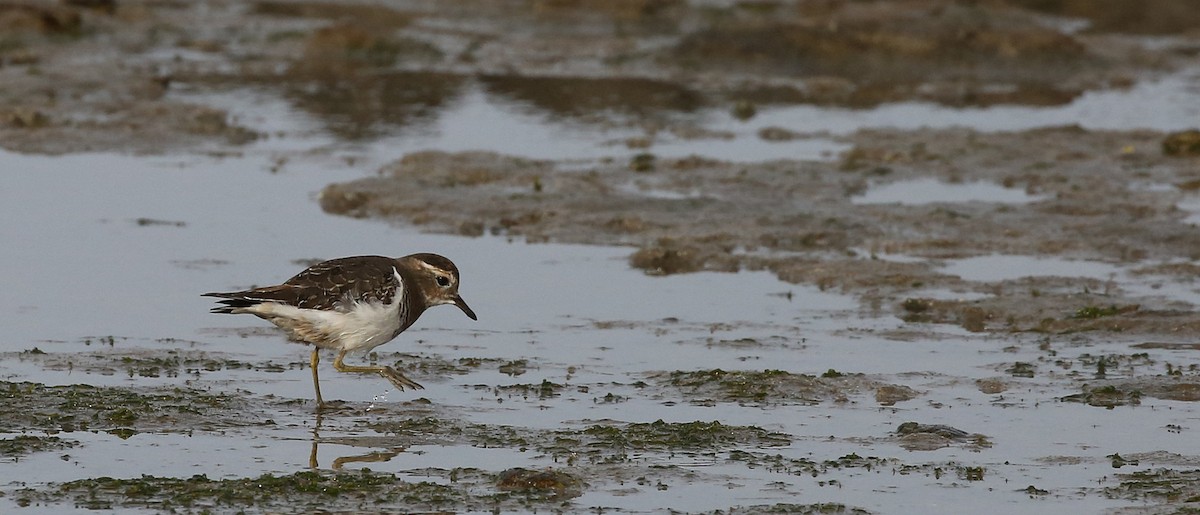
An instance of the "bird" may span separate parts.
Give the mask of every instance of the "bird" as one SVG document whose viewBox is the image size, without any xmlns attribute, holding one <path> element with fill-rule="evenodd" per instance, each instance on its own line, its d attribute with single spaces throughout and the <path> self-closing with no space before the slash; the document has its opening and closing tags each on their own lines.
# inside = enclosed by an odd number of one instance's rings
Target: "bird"
<svg viewBox="0 0 1200 515">
<path fill-rule="evenodd" d="M 351 366 L 342 361 L 352 350 L 365 352 L 389 342 L 411 326 L 427 308 L 447 304 L 458 306 L 471 320 L 478 320 L 476 315 L 459 294 L 459 271 L 452 261 L 440 255 L 429 253 L 419 253 L 396 258 L 372 255 L 338 258 L 314 264 L 281 284 L 231 292 L 209 292 L 201 296 L 220 298 L 210 312 L 221 314 L 251 314 L 268 321 L 283 330 L 292 341 L 313 345 L 310 361 L 318 411 L 326 407 L 319 388 L 318 366 L 321 349 L 337 351 L 333 366 L 341 372 L 378 374 L 402 391 L 406 388 L 419 389 L 425 388 L 390 366 Z"/>
</svg>

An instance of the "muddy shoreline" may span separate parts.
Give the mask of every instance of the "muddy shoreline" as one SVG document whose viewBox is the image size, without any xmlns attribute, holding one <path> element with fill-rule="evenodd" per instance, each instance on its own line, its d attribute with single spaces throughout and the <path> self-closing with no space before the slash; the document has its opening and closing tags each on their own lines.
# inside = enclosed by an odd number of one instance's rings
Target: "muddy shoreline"
<svg viewBox="0 0 1200 515">
<path fill-rule="evenodd" d="M 1012 133 L 979 133 L 965 130 L 871 131 L 845 138 L 855 146 L 838 162 L 777 162 L 752 165 L 716 162 L 692 158 L 658 161 L 643 171 L 621 162 L 583 170 L 506 156 L 483 154 L 415 153 L 381 170 L 381 177 L 328 186 L 320 195 L 323 209 L 339 215 L 398 219 L 472 237 L 487 232 L 532 240 L 636 246 L 630 264 L 651 274 L 770 269 L 782 279 L 862 295 L 864 303 L 894 309 L 898 315 L 918 311 L 924 321 L 960 323 L 970 330 L 1060 332 L 1096 328 L 1092 317 L 1071 318 L 1078 310 L 1097 305 L 1139 306 L 1121 313 L 1122 321 L 1107 320 L 1110 329 L 1147 332 L 1195 330 L 1196 320 L 1187 309 L 1168 300 L 1128 295 L 1101 280 L 971 281 L 939 271 L 947 260 L 999 254 L 1046 256 L 1134 265 L 1134 273 L 1160 275 L 1167 281 L 1188 282 L 1194 271 L 1186 262 L 1174 267 L 1135 267 L 1141 261 L 1194 260 L 1200 249 L 1186 212 L 1176 207 L 1196 177 L 1195 160 L 1162 155 L 1163 134 L 1150 132 L 1098 132 L 1071 127 Z M 990 183 L 1025 192 L 1031 201 L 1014 205 L 988 202 L 929 202 L 925 204 L 856 204 L 854 199 L 873 186 L 931 177 L 948 184 Z M 922 302 L 919 292 L 927 289 L 1006 294 L 968 302 Z M 1151 191 L 1138 185 L 1164 185 Z"/>
<path fill-rule="evenodd" d="M 705 11 L 677 2 L 624 2 L 609 6 L 567 2 L 536 2 L 527 10 L 506 11 L 487 28 L 471 25 L 473 16 L 500 13 L 480 4 L 455 12 L 416 2 L 400 6 L 335 9 L 325 4 L 260 2 L 245 8 L 218 2 L 202 13 L 170 4 L 89 9 L 69 6 L 7 8 L 19 38 L 11 54 L 26 56 L 1 70 L 13 86 L 0 105 L 8 120 L 1 134 L 8 150 L 36 152 L 212 150 L 269 137 L 239 125 L 236 114 L 172 100 L 172 83 L 196 89 L 254 85 L 274 89 L 327 121 L 332 132 L 353 142 L 411 122 L 449 102 L 468 82 L 584 124 L 640 126 L 646 137 L 624 142 L 631 148 L 649 147 L 662 133 L 702 140 L 724 136 L 706 132 L 686 115 L 715 104 L 752 117 L 756 108 L 789 102 L 860 106 L 886 101 L 929 99 L 949 105 L 1045 104 L 1018 94 L 988 101 L 972 89 L 1001 92 L 1014 83 L 1075 90 L 1054 103 L 1068 102 L 1082 91 L 1127 86 L 1134 76 L 1148 78 L 1188 62 L 1197 44 L 1186 36 L 1152 49 L 1136 38 L 1143 34 L 1174 34 L 1184 25 L 1168 7 L 1151 7 L 1125 27 L 1105 8 L 1040 13 L 1019 3 L 968 7 L 938 2 L 913 2 L 890 6 L 736 6 Z M 1133 264 L 1143 260 L 1192 260 L 1200 253 L 1186 212 L 1176 207 L 1197 181 L 1195 150 L 1168 157 L 1162 149 L 1168 134 L 1145 131 L 1115 132 L 1066 127 L 1007 133 L 960 130 L 866 130 L 833 139 L 852 147 L 835 162 L 792 161 L 738 164 L 694 158 L 659 159 L 651 148 L 627 162 L 598 163 L 587 168 L 505 155 L 417 153 L 382 168 L 380 178 L 330 186 L 321 194 L 321 206 L 333 214 L 384 218 L 469 237 L 486 232 L 542 241 L 635 246 L 632 265 L 658 274 L 707 270 L 770 269 L 785 280 L 860 293 L 865 303 L 899 310 L 918 286 L 984 293 L 1006 285 L 972 283 L 937 271 L 938 260 L 993 254 L 1016 254 Z M 1128 297 L 1097 284 L 1080 284 L 1074 289 L 1105 290 L 1105 300 L 1052 295 L 997 296 L 982 306 L 937 304 L 929 320 L 950 321 L 983 316 L 988 330 L 1027 330 L 1094 304 L 1141 305 L 1135 316 L 1155 330 L 1192 326 L 1190 320 L 1173 320 L 1170 302 Z M 1030 194 L 1030 202 L 1018 204 L 967 203 L 915 205 L 855 204 L 868 187 L 929 177 L 945 183 L 990 183 Z M 208 33 L 229 32 L 245 17 L 260 25 L 259 37 L 234 45 L 183 30 L 183 23 L 197 23 Z M 878 91 L 879 73 L 892 88 L 868 103 L 809 83 L 834 78 L 855 91 Z M 1092 30 L 1057 31 L 1046 16 L 1092 17 Z M 1187 280 L 1192 270 L 1183 265 L 1147 270 L 1174 282 Z M 759 135 L 768 140 L 812 137 L 780 130 Z M 875 65 L 882 59 L 905 66 L 907 78 Z M 121 61 L 97 92 L 93 76 Z M 942 82 L 951 83 L 959 99 L 937 97 Z M 643 53 L 622 54 L 633 41 L 648 46 Z M 160 48 L 174 48 L 175 60 L 159 62 Z M 582 34 L 585 40 L 566 46 L 552 42 Z M 1044 329 L 1061 332 L 1076 325 L 1061 321 Z M 73 56 L 85 50 L 94 57 L 85 65 Z M 889 255 L 926 259 L 921 263 L 888 259 Z M 791 20 L 793 32 L 780 30 L 779 19 Z M 776 42 L 762 34 L 792 34 Z M 972 69 L 970 81 L 953 74 Z M 1040 294 L 1064 288 L 1049 284 Z"/>
<path fill-rule="evenodd" d="M 762 486 L 754 495 L 716 497 L 701 508 L 756 513 L 869 513 L 892 503 L 877 492 L 1003 491 L 1008 507 L 1058 510 L 1081 501 L 1130 513 L 1173 513 L 1191 509 L 1200 487 L 1193 470 L 1200 452 L 1179 441 L 1200 395 L 1195 356 L 1200 320 L 1195 314 L 1200 135 L 1194 132 L 1057 126 L 1001 131 L 961 128 L 815 130 L 763 126 L 753 138 L 774 146 L 814 140 L 843 150 L 820 159 L 741 160 L 664 154 L 666 143 L 717 144 L 743 137 L 712 123 L 719 114 L 745 123 L 795 105 L 867 110 L 904 101 L 928 109 L 1053 108 L 1192 70 L 1200 48 L 1200 14 L 1167 0 L 1143 2 L 726 2 L 582 1 L 339 4 L 315 2 L 12 2 L 0 6 L 0 145 L 14 155 L 99 153 L 244 157 L 263 141 L 285 141 L 308 129 L 329 138 L 322 148 L 272 156 L 271 174 L 301 162 L 354 164 L 372 144 L 426 131 L 438 116 L 475 93 L 540 119 L 582 128 L 613 151 L 600 159 L 538 159 L 515 152 L 420 150 L 374 168 L 369 176 L 327 183 L 313 201 L 329 216 L 360 218 L 469 238 L 624 247 L 647 289 L 680 274 L 766 271 L 794 287 L 798 303 L 825 293 L 847 297 L 857 307 L 819 313 L 838 329 L 811 326 L 784 287 L 769 323 L 689 320 L 688 311 L 648 320 L 605 319 L 578 312 L 544 327 L 417 334 L 444 343 L 367 357 L 454 389 L 449 403 L 416 396 L 390 402 L 343 401 L 328 414 L 314 415 L 308 398 L 252 391 L 306 374 L 307 361 L 208 349 L 209 340 L 274 341 L 262 327 L 152 338 L 117 318 L 100 339 L 10 341 L 1 347 L 2 498 L 24 509 L 143 509 L 160 512 L 470 510 L 581 512 L 622 500 L 650 511 L 749 483 Z M 133 460 L 119 477 L 97 474 L 27 483 L 16 477 L 17 463 L 76 464 L 94 448 L 124 457 L 194 435 L 218 440 L 220 452 L 249 455 L 273 446 L 302 450 L 312 471 L 276 466 L 306 459 L 292 456 L 240 474 L 188 476 Z M 280 100 L 319 124 L 317 129 L 258 123 L 204 99 L 245 89 Z M 1039 423 L 1004 425 L 1049 413 L 1060 423 L 1080 424 L 1077 437 L 1030 458 Z M 624 361 L 649 342 L 676 353 L 731 356 L 721 365 Z M 246 280 L 218 248 L 178 268 L 217 281 Z M 146 216 L 130 221 L 154 243 L 162 231 L 190 231 L 202 221 Z M 1121 442 L 1098 432 L 1141 418 L 1158 425 Z M 477 357 L 487 339 L 514 342 L 512 357 Z M 925 364 L 958 351 L 978 356 L 957 370 Z M 540 359 L 538 347 L 575 345 L 582 357 Z M 888 369 L 868 361 L 886 351 L 911 360 Z M 963 427 L 942 423 L 951 409 L 974 414 Z M 789 410 L 797 421 L 767 418 L 771 410 Z M 558 421 L 583 406 L 606 410 Z"/>
<path fill-rule="evenodd" d="M 149 152 L 243 144 L 263 136 L 238 125 L 236 115 L 175 99 L 177 89 L 257 85 L 277 91 L 327 121 L 332 131 L 350 140 L 375 137 L 388 127 L 402 126 L 447 103 L 466 79 L 477 76 L 488 90 L 561 116 L 598 124 L 631 123 L 644 127 L 651 141 L 657 131 L 697 129 L 677 119 L 704 106 L 717 106 L 751 118 L 758 107 L 799 104 L 868 107 L 887 102 L 922 100 L 950 106 L 1063 105 L 1087 91 L 1121 89 L 1192 62 L 1199 49 L 1186 28 L 1195 26 L 1195 14 L 1166 1 L 1129 7 L 1115 2 L 1069 4 L 1039 12 L 1039 2 L 1000 2 L 968 6 L 938 0 L 850 5 L 837 1 L 823 7 L 772 3 L 693 7 L 679 0 L 618 2 L 460 2 L 452 9 L 435 2 L 399 2 L 391 6 L 338 6 L 316 2 L 207 2 L 201 10 L 178 3 L 127 4 L 120 2 L 16 2 L 0 11 L 12 35 L 0 54 L 6 89 L 0 96 L 1 134 L 9 150 L 52 153 L 105 150 Z"/>
</svg>

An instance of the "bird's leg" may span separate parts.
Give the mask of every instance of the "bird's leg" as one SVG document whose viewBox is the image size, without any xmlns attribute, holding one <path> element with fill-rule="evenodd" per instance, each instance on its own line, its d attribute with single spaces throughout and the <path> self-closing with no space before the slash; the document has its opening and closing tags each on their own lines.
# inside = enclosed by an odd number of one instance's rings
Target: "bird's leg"
<svg viewBox="0 0 1200 515">
<path fill-rule="evenodd" d="M 312 353 L 310 362 L 316 396 L 318 410 L 323 409 L 325 405 L 323 401 L 319 385 L 318 374 L 319 352 L 320 348 L 314 348 Z"/>
<path fill-rule="evenodd" d="M 343 364 L 343 359 L 348 351 L 344 350 L 337 355 L 334 364 L 334 368 L 341 372 L 370 373 L 375 373 L 390 381 L 393 385 L 402 390 L 406 388 L 419 389 L 423 389 L 423 386 L 407 378 L 403 374 L 391 367 L 387 366 L 352 366 Z"/>
<path fill-rule="evenodd" d="M 309 460 L 309 467 L 314 470 L 318 468 L 318 460 L 317 460 L 319 441 L 319 433 L 322 422 L 322 414 L 319 408 L 316 413 L 316 418 L 314 427 L 312 432 L 313 436 Z"/>
</svg>

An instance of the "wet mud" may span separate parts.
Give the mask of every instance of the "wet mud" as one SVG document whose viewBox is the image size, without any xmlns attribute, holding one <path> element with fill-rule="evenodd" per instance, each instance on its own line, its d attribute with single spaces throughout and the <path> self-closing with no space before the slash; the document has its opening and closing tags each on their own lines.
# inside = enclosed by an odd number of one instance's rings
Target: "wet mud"
<svg viewBox="0 0 1200 515">
<path fill-rule="evenodd" d="M 1006 2 L 967 4 L 934 0 L 905 2 L 738 3 L 697 8 L 681 1 L 575 2 L 462 2 L 450 9 L 435 2 L 399 2 L 389 6 L 340 6 L 303 2 L 206 3 L 203 9 L 185 4 L 79 3 L 11 3 L 1 8 L 9 34 L 0 50 L 6 87 L 0 99 L 6 148 L 53 153 L 101 150 L 159 152 L 172 148 L 250 143 L 263 136 L 220 110 L 179 100 L 167 93 L 201 83 L 256 84 L 279 91 L 327 122 L 339 136 L 358 140 L 425 118 L 456 95 L 472 76 L 493 93 L 523 100 L 555 114 L 614 124 L 610 111 L 631 114 L 651 132 L 670 123 L 670 114 L 720 105 L 749 118 L 762 105 L 810 103 L 862 107 L 903 100 L 926 100 L 949 105 L 1063 105 L 1086 91 L 1128 87 L 1136 78 L 1188 63 L 1197 49 L 1189 42 L 1149 50 L 1140 44 L 1139 35 L 1187 35 L 1196 14 L 1166 1 L 1134 7 L 1083 3 Z M 1120 16 L 1128 9 L 1137 9 L 1141 16 Z"/>
<path fill-rule="evenodd" d="M 1141 271 L 1143 261 L 1193 260 L 1200 252 L 1188 212 L 1178 207 L 1195 172 L 1195 161 L 1163 155 L 1163 134 L 1148 132 L 1102 132 L 1068 127 L 1012 133 L 979 133 L 967 130 L 869 131 L 847 138 L 854 145 L 839 162 L 774 162 L 751 166 L 690 158 L 660 161 L 643 172 L 622 163 L 582 170 L 495 154 L 430 152 L 409 155 L 381 170 L 381 176 L 327 187 L 319 197 L 325 211 L 351 216 L 396 218 L 463 235 L 500 234 L 531 240 L 636 245 L 629 263 L 651 274 L 768 269 L 784 280 L 861 295 L 865 303 L 917 322 L 954 323 L 972 331 L 1039 331 L 1053 333 L 1093 330 L 1136 332 L 1195 330 L 1196 319 L 1187 308 L 1168 299 L 1132 295 L 1105 278 L 1022 278 L 980 281 L 945 272 L 947 261 L 995 254 L 1045 256 L 1112 263 L 1171 282 L 1188 282 L 1192 277 L 1188 266 Z M 1029 201 L 1018 205 L 933 199 L 917 205 L 856 203 L 869 188 L 929 177 L 948 184 L 987 182 L 1025 193 Z M 985 294 L 988 298 L 968 301 L 926 299 L 920 293 L 929 289 Z"/>
<path fill-rule="evenodd" d="M 0 5 L 0 145 L 12 153 L 61 155 L 88 152 L 243 157 L 262 143 L 323 134 L 322 149 L 270 157 L 282 176 L 298 161 L 356 163 L 377 142 L 435 131 L 441 114 L 476 94 L 535 119 L 580 127 L 612 153 L 600 159 L 531 157 L 518 151 L 420 149 L 379 162 L 370 176 L 326 181 L 311 200 L 328 216 L 358 218 L 481 240 L 618 246 L 645 282 L 704 272 L 767 272 L 782 281 L 772 300 L 792 303 L 792 287 L 848 297 L 851 309 L 821 313 L 840 327 L 825 332 L 783 323 L 577 318 L 530 329 L 455 333 L 454 344 L 367 356 L 366 361 L 392 364 L 421 382 L 453 389 L 452 402 L 408 394 L 399 401 L 340 400 L 319 414 L 308 397 L 308 360 L 211 349 L 208 340 L 267 340 L 275 333 L 258 327 L 212 329 L 162 338 L 145 335 L 7 342 L 0 353 L 0 457 L 5 463 L 0 495 L 19 508 L 209 513 L 319 511 L 579 511 L 672 509 L 742 513 L 872 513 L 893 504 L 921 506 L 924 491 L 963 490 L 1010 496 L 985 507 L 1050 512 L 1078 506 L 1128 513 L 1183 513 L 1197 503 L 1197 449 L 1166 438 L 1185 432 L 1200 391 L 1195 356 L 1200 327 L 1195 311 L 1200 138 L 1195 130 L 1059 126 L 1004 130 L 944 126 L 804 131 L 769 124 L 754 132 L 754 142 L 775 146 L 815 140 L 832 144 L 824 159 L 738 159 L 665 153 L 667 144 L 716 145 L 745 138 L 716 116 L 746 123 L 795 105 L 854 110 L 904 103 L 925 109 L 1056 108 L 1096 94 L 1120 93 L 1195 65 L 1200 14 L 1178 2 L 1079 1 L 721 2 L 585 1 L 401 2 L 357 6 L 317 2 L 11 2 Z M 197 436 L 216 438 L 230 455 L 289 445 L 309 453 L 220 473 L 189 473 L 136 461 L 121 474 L 104 474 L 102 448 L 116 456 Z M 266 124 L 205 98 L 246 89 L 284 102 L 317 128 Z M 1007 425 L 1051 410 L 1079 425 L 1079 441 L 1032 436 Z M 638 362 L 639 338 L 666 342 L 682 355 L 708 352 L 730 357 L 725 364 Z M 538 345 L 568 346 L 582 340 L 627 368 L 613 372 L 599 359 L 537 355 Z M 141 231 L 200 231 L 205 221 L 150 214 L 127 220 Z M 91 466 L 26 482 L 12 471 L 30 459 Z M 184 273 L 226 271 L 236 264 L 216 251 L 171 262 Z M 1084 430 L 1138 422 L 1150 410 L 1157 426 L 1122 442 Z M 529 345 L 510 357 L 477 352 L 489 335 Z M 945 355 L 970 345 L 970 365 L 937 370 Z M 257 392 L 301 378 L 286 394 Z M 910 359 L 897 369 L 879 365 L 891 355 Z M 856 349 L 863 339 L 884 340 L 886 348 Z M 778 356 L 805 362 L 786 371 Z"/>
</svg>

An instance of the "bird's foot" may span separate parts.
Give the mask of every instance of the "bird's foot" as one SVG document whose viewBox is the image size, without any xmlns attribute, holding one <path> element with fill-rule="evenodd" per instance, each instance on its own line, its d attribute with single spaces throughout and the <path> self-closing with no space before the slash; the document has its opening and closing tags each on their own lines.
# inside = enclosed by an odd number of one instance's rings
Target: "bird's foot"
<svg viewBox="0 0 1200 515">
<path fill-rule="evenodd" d="M 393 368 L 385 366 L 379 372 L 380 375 L 388 380 L 396 387 L 400 390 L 405 390 L 406 388 L 417 389 L 424 389 L 424 387 L 418 383 L 409 379 L 401 373 Z"/>
</svg>

